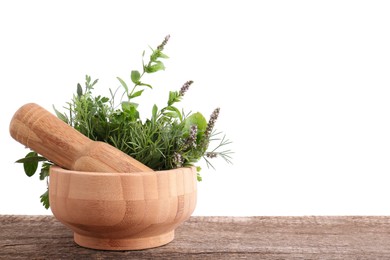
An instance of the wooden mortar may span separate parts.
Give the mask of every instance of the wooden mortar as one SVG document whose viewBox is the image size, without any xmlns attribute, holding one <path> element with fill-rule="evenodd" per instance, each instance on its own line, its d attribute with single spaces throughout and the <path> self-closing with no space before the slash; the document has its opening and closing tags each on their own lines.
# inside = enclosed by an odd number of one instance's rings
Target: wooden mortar
<svg viewBox="0 0 390 260">
<path fill-rule="evenodd" d="M 175 229 L 190 217 L 195 208 L 197 199 L 197 175 L 195 167 L 187 168 L 181 168 L 163 171 L 132 173 L 105 173 L 72 171 L 53 166 L 50 169 L 49 191 L 51 210 L 57 219 L 72 230 L 74 234 L 74 240 L 79 246 L 103 250 L 134 250 L 145 249 L 160 246 L 171 242 L 174 238 Z"/>
</svg>

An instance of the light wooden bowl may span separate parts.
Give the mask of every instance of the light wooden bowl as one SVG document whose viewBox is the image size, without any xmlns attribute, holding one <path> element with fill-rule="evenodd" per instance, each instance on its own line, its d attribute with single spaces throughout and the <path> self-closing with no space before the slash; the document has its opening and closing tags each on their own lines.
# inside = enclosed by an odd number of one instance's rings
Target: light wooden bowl
<svg viewBox="0 0 390 260">
<path fill-rule="evenodd" d="M 49 195 L 51 209 L 55 217 L 74 232 L 74 240 L 78 245 L 89 248 L 107 250 L 135 250 L 156 247 L 169 243 L 174 239 L 174 229 L 188 219 L 195 209 L 197 194 L 196 168 L 182 168 L 164 171 L 132 173 L 117 173 L 83 172 L 67 170 L 52 165 L 50 172 Z"/>
</svg>

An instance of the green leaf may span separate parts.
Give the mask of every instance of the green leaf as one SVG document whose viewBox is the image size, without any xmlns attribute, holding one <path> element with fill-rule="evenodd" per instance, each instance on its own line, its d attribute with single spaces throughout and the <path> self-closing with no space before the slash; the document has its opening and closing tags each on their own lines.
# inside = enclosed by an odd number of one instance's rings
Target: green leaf
<svg viewBox="0 0 390 260">
<path fill-rule="evenodd" d="M 151 65 L 146 67 L 145 70 L 148 73 L 153 73 L 161 70 L 165 70 L 165 68 L 164 64 L 160 61 L 155 61 L 155 63 Z"/>
<path fill-rule="evenodd" d="M 35 161 L 25 162 L 24 163 L 24 170 L 27 176 L 30 177 L 34 175 L 38 167 L 38 161 L 34 160 Z M 36 152 L 29 152 L 26 156 L 25 158 L 34 157 L 38 156 Z"/>
<path fill-rule="evenodd" d="M 176 102 L 179 102 L 181 100 L 178 92 L 176 91 L 170 91 L 169 94 L 169 98 L 167 103 L 169 107 L 170 106 Z"/>
<path fill-rule="evenodd" d="M 51 164 L 46 163 L 45 162 L 41 168 L 40 176 L 40 180 L 44 180 L 45 178 L 49 176 L 50 170 L 50 168 Z"/>
<path fill-rule="evenodd" d="M 149 84 L 139 82 L 138 85 L 141 86 L 146 86 L 152 89 L 152 86 Z"/>
<path fill-rule="evenodd" d="M 68 124 L 69 123 L 68 119 L 66 115 L 58 111 L 54 106 L 53 104 L 53 108 L 57 117 L 63 121 Z"/>
<path fill-rule="evenodd" d="M 166 115 L 171 117 L 178 118 L 181 120 L 182 120 L 182 116 L 180 111 L 175 107 L 171 106 L 169 106 L 165 108 L 167 111 L 171 111 L 169 112 L 163 113 Z"/>
<path fill-rule="evenodd" d="M 141 76 L 139 71 L 135 70 L 134 70 L 132 71 L 131 72 L 131 79 L 134 84 L 138 84 L 140 80 Z"/>
<path fill-rule="evenodd" d="M 24 158 L 18 160 L 14 163 L 28 163 L 44 161 L 49 161 L 44 157 L 36 155 L 36 152 L 35 155 L 34 155 L 27 157 L 27 156 Z"/>
<path fill-rule="evenodd" d="M 197 133 L 197 137 L 200 138 L 204 133 L 207 127 L 207 122 L 205 118 L 201 113 L 198 112 L 191 115 L 185 119 L 185 124 L 183 129 L 184 131 L 184 135 L 185 137 L 189 135 L 190 129 L 192 125 L 197 125 L 197 129 L 198 129 Z"/>
<path fill-rule="evenodd" d="M 125 88 L 126 92 L 127 94 L 128 92 L 128 86 L 127 85 L 121 78 L 117 77 L 117 78 L 123 87 Z"/>
<path fill-rule="evenodd" d="M 123 112 L 127 115 L 130 120 L 134 120 L 139 119 L 139 113 L 137 109 L 138 104 L 137 103 L 129 102 L 126 101 L 121 103 Z"/>
<path fill-rule="evenodd" d="M 96 79 L 91 85 L 92 88 L 98 81 L 98 79 Z"/>
<path fill-rule="evenodd" d="M 163 58 L 167 59 L 170 57 L 160 51 L 159 54 L 159 58 Z"/>
<path fill-rule="evenodd" d="M 127 110 L 131 108 L 131 102 L 125 101 L 124 100 L 121 104 L 122 108 L 122 110 Z"/>
<path fill-rule="evenodd" d="M 49 189 L 47 189 L 47 191 L 40 196 L 40 200 L 44 207 L 47 209 L 50 207 L 49 196 Z"/>
<path fill-rule="evenodd" d="M 154 121 L 158 118 L 157 117 L 158 108 L 156 104 L 155 103 L 152 109 L 152 121 Z"/>
<path fill-rule="evenodd" d="M 83 91 L 81 86 L 79 82 L 77 85 L 77 93 L 78 97 L 81 97 L 83 95 Z"/>
<path fill-rule="evenodd" d="M 159 53 L 160 51 L 156 49 L 157 50 L 153 50 L 153 47 L 152 49 L 149 45 L 149 47 L 152 51 L 152 53 L 150 57 L 150 59 L 152 62 L 156 62 L 159 56 Z"/>
<path fill-rule="evenodd" d="M 138 108 L 136 107 L 138 107 L 138 103 L 131 102 L 127 101 L 123 101 L 122 104 L 122 110 L 129 109 L 132 107 Z"/>
<path fill-rule="evenodd" d="M 129 95 L 129 99 L 137 97 L 141 95 L 144 90 L 139 90 L 141 91 L 138 91 L 134 93 L 130 96 Z"/>
<path fill-rule="evenodd" d="M 165 112 L 164 115 L 171 118 L 178 118 L 178 116 L 176 112 Z"/>
</svg>

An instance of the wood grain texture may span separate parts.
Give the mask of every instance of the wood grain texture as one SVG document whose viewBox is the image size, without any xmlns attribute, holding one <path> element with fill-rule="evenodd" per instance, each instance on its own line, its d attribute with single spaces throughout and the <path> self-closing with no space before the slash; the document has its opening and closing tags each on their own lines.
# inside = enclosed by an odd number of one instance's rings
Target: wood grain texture
<svg viewBox="0 0 390 260">
<path fill-rule="evenodd" d="M 94 141 L 91 140 L 37 104 L 30 103 L 23 106 L 16 111 L 10 123 L 10 133 L 13 138 L 19 142 L 35 151 L 63 168 L 82 171 L 109 172 L 130 172 L 151 171 L 151 169 L 138 161 L 110 145 L 106 143 Z"/>
<path fill-rule="evenodd" d="M 177 228 L 175 240 L 164 246 L 156 248 L 138 251 L 102 251 L 83 248 L 73 242 L 72 232 L 51 216 L 15 216 L 5 215 L 0 217 L 0 259 L 266 259 L 390 259 L 390 217 L 378 216 L 353 216 L 345 217 L 341 216 L 269 217 L 192 217 L 182 225 Z"/>
<path fill-rule="evenodd" d="M 189 218 L 195 209 L 197 196 L 197 175 L 195 167 L 174 169 L 165 171 L 157 171 L 134 173 L 113 173 L 83 172 L 66 170 L 52 165 L 50 172 L 49 192 L 51 209 L 56 218 L 74 231 L 74 240 L 80 245 L 90 248 L 110 250 L 132 250 L 149 248 L 159 246 L 168 243 L 174 239 L 174 231 L 181 223 Z"/>
</svg>

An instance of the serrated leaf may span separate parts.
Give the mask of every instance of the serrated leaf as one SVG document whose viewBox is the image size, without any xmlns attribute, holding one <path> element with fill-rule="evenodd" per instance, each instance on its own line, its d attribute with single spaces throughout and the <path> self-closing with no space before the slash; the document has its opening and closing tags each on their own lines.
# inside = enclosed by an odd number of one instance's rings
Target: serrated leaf
<svg viewBox="0 0 390 260">
<path fill-rule="evenodd" d="M 32 161 L 28 162 L 25 162 L 23 163 L 24 169 L 25 172 L 28 177 L 30 177 L 34 175 L 38 167 L 38 161 Z M 25 158 L 34 157 L 38 156 L 36 152 L 29 152 L 26 156 Z"/>
<path fill-rule="evenodd" d="M 47 209 L 50 207 L 49 196 L 49 189 L 47 189 L 47 191 L 40 196 L 40 200 L 44 207 Z"/>
<path fill-rule="evenodd" d="M 121 84 L 125 89 L 126 93 L 128 93 L 128 87 L 126 83 L 119 77 L 117 77 L 117 78 Z"/>
<path fill-rule="evenodd" d="M 129 117 L 133 120 L 134 120 L 139 118 L 139 113 L 137 109 L 138 105 L 137 103 L 129 102 L 126 101 L 121 103 L 123 112 Z"/>
<path fill-rule="evenodd" d="M 40 175 L 40 180 L 44 180 L 45 178 L 49 176 L 50 172 L 50 168 L 51 164 L 47 163 L 44 163 L 41 168 Z"/>
<path fill-rule="evenodd" d="M 40 172 L 39 178 L 41 179 L 39 180 L 43 180 L 48 176 L 49 170 L 48 169 L 44 169 L 42 168 Z"/>
<path fill-rule="evenodd" d="M 131 71 L 131 79 L 134 84 L 138 84 L 140 80 L 141 76 L 140 72 L 136 70 L 132 70 L 134 71 Z"/>
<path fill-rule="evenodd" d="M 134 93 L 130 96 L 129 95 L 129 99 L 137 97 L 141 95 L 144 90 L 140 90 Z"/>
</svg>

